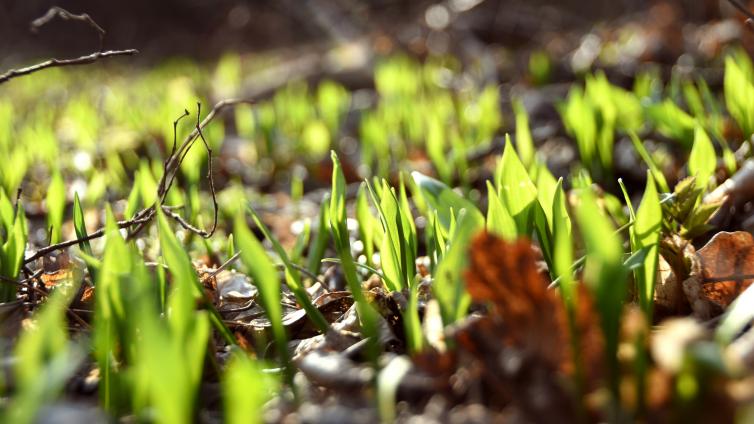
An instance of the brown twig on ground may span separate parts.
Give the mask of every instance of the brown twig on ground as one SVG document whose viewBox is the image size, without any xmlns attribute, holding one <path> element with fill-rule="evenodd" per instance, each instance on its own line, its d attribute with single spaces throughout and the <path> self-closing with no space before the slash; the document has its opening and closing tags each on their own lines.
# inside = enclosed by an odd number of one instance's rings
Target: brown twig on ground
<svg viewBox="0 0 754 424">
<path fill-rule="evenodd" d="M 750 10 L 737 0 L 728 0 L 729 5 L 730 4 L 740 12 L 747 17 L 746 24 L 750 29 L 754 29 L 754 14 Z"/>
<path fill-rule="evenodd" d="M 240 104 L 253 104 L 255 101 L 244 99 L 229 99 L 218 102 L 202 121 L 198 121 L 201 109 L 198 105 L 197 123 L 193 131 L 185 138 L 180 146 L 173 148 L 169 157 L 165 160 L 163 168 L 164 172 L 158 184 L 158 201 L 162 211 L 185 229 L 202 237 L 209 238 L 214 234 L 216 228 L 218 216 L 218 207 L 212 174 L 211 161 L 211 150 L 208 143 L 204 137 L 202 131 L 223 109 Z M 214 220 L 213 227 L 208 231 L 198 228 L 189 223 L 181 216 L 173 211 L 172 207 L 161 204 L 170 188 L 186 155 L 198 137 L 202 139 L 208 151 L 210 188 L 214 207 Z M 83 242 L 102 237 L 105 233 L 105 228 L 101 228 L 85 237 L 68 240 L 39 249 L 32 255 L 24 260 L 24 264 L 30 263 L 54 251 L 61 250 Z M 143 209 L 136 213 L 132 219 L 117 222 L 118 228 L 133 228 L 128 235 L 128 239 L 132 238 L 142 230 L 156 215 L 156 204 Z M 185 116 L 185 113 L 174 122 L 174 130 L 177 130 L 177 122 Z"/>
<path fill-rule="evenodd" d="M 55 251 L 64 249 L 71 246 L 87 241 L 99 238 L 105 235 L 105 228 L 100 228 L 100 229 L 84 237 L 65 241 L 47 246 L 38 250 L 32 255 L 29 257 L 24 259 L 24 264 L 30 263 L 46 255 Z M 153 215 L 143 214 L 146 211 L 150 208 L 148 208 L 141 211 L 132 219 L 118 222 L 117 224 L 118 228 L 128 228 L 150 220 Z"/>
<path fill-rule="evenodd" d="M 54 58 L 37 64 L 22 68 L 12 69 L 0 75 L 0 85 L 14 78 L 31 74 L 47 68 L 90 64 L 104 58 L 116 56 L 130 56 L 138 53 L 137 49 L 115 50 L 103 51 L 103 47 L 105 30 L 98 25 L 89 15 L 84 13 L 79 15 L 73 14 L 59 7 L 52 7 L 46 14 L 41 17 L 34 20 L 31 24 L 31 31 L 35 32 L 56 17 L 66 20 L 73 20 L 85 22 L 97 32 L 99 41 L 99 48 L 97 52 L 75 58 L 63 59 Z"/>
<path fill-rule="evenodd" d="M 39 294 L 46 297 L 50 294 L 42 290 L 34 285 L 34 280 L 39 279 L 43 273 L 43 269 L 38 269 L 31 277 L 18 281 L 0 275 L 0 284 L 9 284 L 26 287 L 29 290 L 29 294 Z M 78 314 L 69 307 L 66 307 L 67 312 L 71 318 L 78 322 L 83 327 L 87 329 L 91 328 L 89 324 L 84 321 Z M 31 304 L 35 304 L 34 300 Z"/>
</svg>

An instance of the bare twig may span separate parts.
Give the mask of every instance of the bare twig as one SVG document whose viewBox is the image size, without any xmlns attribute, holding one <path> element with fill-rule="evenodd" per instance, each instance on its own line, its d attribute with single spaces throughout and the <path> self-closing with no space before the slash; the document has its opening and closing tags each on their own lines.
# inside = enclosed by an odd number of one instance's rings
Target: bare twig
<svg viewBox="0 0 754 424">
<path fill-rule="evenodd" d="M 36 32 L 40 28 L 45 25 L 57 16 L 65 20 L 74 20 L 84 22 L 90 26 L 97 32 L 99 41 L 99 48 L 97 52 L 75 58 L 63 59 L 54 58 L 37 64 L 22 68 L 12 69 L 0 75 L 0 85 L 14 78 L 31 74 L 47 68 L 90 64 L 104 58 L 119 56 L 130 56 L 138 53 L 137 49 L 115 50 L 103 51 L 103 45 L 105 32 L 89 15 L 84 13 L 79 15 L 73 14 L 59 7 L 53 7 L 43 16 L 35 20 L 31 24 L 31 28 L 32 32 Z"/>
<path fill-rule="evenodd" d="M 202 138 L 208 150 L 211 162 L 211 151 L 208 144 L 204 138 L 202 131 L 217 115 L 223 109 L 240 104 L 253 104 L 255 101 L 244 99 L 229 99 L 218 102 L 202 121 L 198 122 L 193 131 L 183 140 L 182 144 L 173 150 L 170 156 L 166 159 L 163 167 L 165 171 L 158 184 L 158 199 L 162 201 L 170 188 L 175 177 L 186 154 L 198 137 Z M 210 183 L 212 192 L 214 211 L 214 225 L 209 232 L 196 227 L 189 223 L 181 216 L 173 211 L 174 207 L 166 205 L 161 205 L 162 211 L 187 230 L 206 238 L 211 237 L 216 227 L 218 211 L 213 179 Z M 68 240 L 42 248 L 24 260 L 24 264 L 30 263 L 54 251 L 61 250 L 83 242 L 99 238 L 105 235 L 105 228 L 101 228 L 85 237 Z M 154 217 L 156 213 L 156 204 L 138 211 L 132 219 L 117 222 L 118 228 L 133 228 L 128 235 L 126 239 L 131 239 L 143 229 Z M 177 122 L 180 118 L 174 122 L 174 129 L 177 129 Z"/>
<path fill-rule="evenodd" d="M 18 281 L 0 275 L 0 284 L 8 284 L 26 287 L 29 291 L 29 296 L 36 298 L 37 294 L 47 297 L 49 294 L 34 285 L 34 280 L 39 279 L 43 273 L 43 269 L 39 269 L 34 275 L 26 279 Z M 68 314 L 83 327 L 89 329 L 90 327 L 78 314 L 69 307 L 66 307 Z M 36 301 L 32 301 L 32 305 L 36 303 Z"/>
<path fill-rule="evenodd" d="M 177 126 L 181 120 L 189 115 L 188 109 L 184 109 L 184 113 L 175 120 L 173 124 L 174 131 L 173 132 L 173 142 L 170 154 L 169 154 L 168 158 L 172 158 L 175 153 L 177 145 Z M 169 160 L 166 160 L 164 164 L 164 170 L 163 175 L 167 175 L 167 167 Z M 164 193 L 160 199 L 165 200 Z"/>
<path fill-rule="evenodd" d="M 238 251 L 227 260 L 215 269 L 210 272 L 207 274 L 208 278 L 214 277 L 215 276 L 220 272 L 225 269 L 229 266 L 239 258 L 241 254 L 241 251 Z"/>
<path fill-rule="evenodd" d="M 212 151 L 202 132 L 200 125 L 201 103 L 197 103 L 197 120 L 196 129 L 207 151 L 208 159 L 208 172 L 207 177 L 208 179 L 211 197 L 213 204 L 213 224 L 209 232 L 206 232 L 205 238 L 208 238 L 212 236 L 216 230 L 218 219 L 218 207 L 212 169 Z"/>
<path fill-rule="evenodd" d="M 81 65 L 93 63 L 100 59 L 114 56 L 133 55 L 139 52 L 135 49 L 129 49 L 125 50 L 114 50 L 98 52 L 72 59 L 52 59 L 24 68 L 10 70 L 0 76 L 0 85 L 14 78 L 30 74 L 47 68 L 54 67 Z"/>
<path fill-rule="evenodd" d="M 100 228 L 100 229 L 84 237 L 65 241 L 47 246 L 38 250 L 31 256 L 25 259 L 24 260 L 24 265 L 30 263 L 52 252 L 59 250 L 87 241 L 99 238 L 105 235 L 105 228 Z M 152 218 L 153 214 L 142 214 L 141 212 L 147 211 L 150 208 L 148 208 L 138 213 L 135 218 L 129 220 L 121 221 L 117 223 L 118 228 L 127 228 L 147 221 Z"/>
<path fill-rule="evenodd" d="M 52 21 L 55 17 L 59 17 L 64 20 L 73 20 L 83 22 L 87 24 L 97 32 L 99 40 L 99 51 L 103 51 L 103 44 L 106 31 L 95 22 L 89 15 L 85 13 L 77 15 L 57 6 L 54 6 L 48 10 L 46 14 L 32 21 L 30 28 L 32 32 L 36 33 L 43 26 Z"/>
<path fill-rule="evenodd" d="M 166 161 L 165 167 L 166 171 L 158 184 L 158 194 L 161 196 L 168 191 L 174 179 L 180 164 L 187 151 L 199 135 L 200 130 L 205 128 L 214 118 L 216 114 L 228 107 L 235 106 L 239 104 L 254 104 L 254 100 L 242 99 L 227 99 L 216 103 L 214 107 L 194 130 L 190 134 L 186 136 L 181 144 Z"/>
<path fill-rule="evenodd" d="M 729 4 L 730 4 L 740 12 L 747 17 L 746 24 L 750 29 L 754 29 L 754 14 L 750 10 L 737 0 L 728 0 Z"/>
</svg>

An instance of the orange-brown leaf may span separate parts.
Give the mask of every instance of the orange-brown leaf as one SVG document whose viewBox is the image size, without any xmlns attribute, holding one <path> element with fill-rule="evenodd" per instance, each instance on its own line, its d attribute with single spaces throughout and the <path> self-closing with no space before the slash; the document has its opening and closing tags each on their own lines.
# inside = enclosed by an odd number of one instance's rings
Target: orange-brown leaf
<svg viewBox="0 0 754 424">
<path fill-rule="evenodd" d="M 701 249 L 697 252 L 701 265 L 702 285 L 701 296 L 725 309 L 734 299 L 754 281 L 754 238 L 749 232 L 738 232 L 721 232 L 717 234 Z"/>
<path fill-rule="evenodd" d="M 470 256 L 470 267 L 466 273 L 467 288 L 473 299 L 478 302 L 491 302 L 494 306 L 495 314 L 500 317 L 505 328 L 505 341 L 544 359 L 555 368 L 559 368 L 567 357 L 568 345 L 568 331 L 563 303 L 557 296 L 555 292 L 547 289 L 547 284 L 537 266 L 537 257 L 529 241 L 523 239 L 510 243 L 487 233 L 482 233 L 472 241 Z"/>
</svg>

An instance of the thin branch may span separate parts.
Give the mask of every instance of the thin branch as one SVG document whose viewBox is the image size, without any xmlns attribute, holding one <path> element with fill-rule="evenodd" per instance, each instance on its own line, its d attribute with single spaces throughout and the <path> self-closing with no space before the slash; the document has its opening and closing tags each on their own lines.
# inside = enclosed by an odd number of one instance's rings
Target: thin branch
<svg viewBox="0 0 754 424">
<path fill-rule="evenodd" d="M 213 224 L 210 231 L 207 234 L 205 238 L 208 238 L 212 236 L 216 230 L 218 219 L 218 206 L 214 184 L 214 181 L 212 169 L 212 150 L 204 136 L 201 129 L 200 124 L 201 103 L 197 103 L 197 120 L 196 129 L 207 151 L 208 159 L 208 172 L 207 176 L 209 183 L 210 192 L 213 205 Z"/>
<path fill-rule="evenodd" d="M 12 69 L 0 75 L 0 85 L 14 78 L 31 74 L 48 68 L 55 67 L 73 66 L 89 64 L 97 61 L 101 59 L 117 56 L 130 56 L 138 53 L 137 49 L 115 50 L 103 51 L 103 46 L 105 30 L 101 27 L 86 13 L 78 15 L 69 12 L 59 7 L 52 7 L 45 15 L 32 21 L 31 26 L 31 31 L 36 32 L 42 27 L 56 17 L 66 20 L 73 20 L 83 22 L 87 24 L 97 32 L 99 41 L 99 47 L 97 52 L 75 58 L 63 59 L 54 58 L 37 64 L 22 68 L 16 69 Z"/>
<path fill-rule="evenodd" d="M 168 159 L 165 168 L 167 170 L 158 184 L 158 195 L 164 194 L 172 183 L 186 150 L 190 148 L 199 135 L 199 131 L 204 128 L 213 120 L 215 116 L 225 108 L 242 104 L 254 104 L 254 100 L 244 99 L 227 99 L 216 103 L 214 107 L 194 130 L 186 136 L 181 144 L 176 150 Z"/>
<path fill-rule="evenodd" d="M 750 19 L 754 19 L 754 13 L 753 13 L 746 7 L 737 0 L 728 0 L 729 3 L 735 8 Z"/>
<path fill-rule="evenodd" d="M 54 6 L 48 10 L 46 14 L 32 21 L 29 29 L 35 34 L 43 26 L 47 24 L 56 17 L 59 17 L 64 20 L 73 20 L 86 23 L 97 32 L 99 40 L 99 51 L 103 51 L 103 44 L 106 31 L 95 22 L 89 15 L 85 13 L 77 15 L 57 6 Z"/>
<path fill-rule="evenodd" d="M 30 263 L 46 255 L 55 251 L 64 249 L 83 242 L 99 238 L 105 235 L 105 228 L 100 228 L 100 229 L 84 237 L 69 240 L 47 246 L 38 250 L 31 256 L 25 259 L 23 263 L 26 264 Z M 118 228 L 127 228 L 150 220 L 153 215 L 149 214 L 139 217 L 142 212 L 149 210 L 148 208 L 138 213 L 136 217 L 132 219 L 118 222 L 117 224 Z"/>
<path fill-rule="evenodd" d="M 168 160 L 165 161 L 164 166 L 163 175 L 167 175 L 167 167 L 168 163 L 175 153 L 177 145 L 177 126 L 181 120 L 189 115 L 188 109 L 184 109 L 184 113 L 175 120 L 173 124 L 173 142 L 171 151 L 168 156 Z M 165 192 L 161 198 L 163 202 L 165 198 Z"/>
<path fill-rule="evenodd" d="M 138 53 L 137 49 L 129 49 L 125 50 L 114 50 L 98 52 L 72 59 L 52 59 L 24 68 L 10 70 L 0 76 L 0 85 L 11 79 L 30 74 L 47 68 L 80 65 L 93 63 L 102 58 L 125 55 L 130 56 Z"/>
<path fill-rule="evenodd" d="M 242 99 L 227 99 L 217 103 L 205 118 L 197 124 L 195 128 L 171 154 L 166 160 L 164 166 L 165 171 L 158 184 L 158 198 L 161 199 L 165 197 L 179 168 L 187 152 L 197 138 L 201 136 L 201 132 L 223 109 L 240 104 L 254 104 L 254 100 Z M 101 228 L 85 237 L 65 241 L 42 248 L 24 260 L 24 264 L 28 264 L 54 251 L 61 250 L 83 242 L 102 237 L 105 233 L 105 228 Z M 137 212 L 132 219 L 117 222 L 118 228 L 133 228 L 127 236 L 129 240 L 141 231 L 152 219 L 156 213 L 155 204 Z M 215 194 L 213 188 L 213 201 L 215 208 L 215 225 L 210 232 L 194 227 L 178 214 L 173 211 L 174 207 L 166 205 L 161 206 L 162 211 L 187 230 L 206 238 L 212 236 L 217 220 L 217 206 Z M 211 182 L 211 188 L 215 183 Z"/>
<path fill-rule="evenodd" d="M 182 227 L 188 231 L 196 234 L 204 238 L 209 238 L 213 234 L 193 225 L 190 223 L 178 213 L 171 211 L 167 211 L 163 208 L 163 212 L 168 216 L 174 220 Z M 214 228 L 212 231 L 214 232 Z"/>
<path fill-rule="evenodd" d="M 753 27 L 752 23 L 754 22 L 754 14 L 750 10 L 737 0 L 728 0 L 729 5 L 730 4 L 740 12 L 747 17 L 746 23 L 749 28 Z"/>
</svg>

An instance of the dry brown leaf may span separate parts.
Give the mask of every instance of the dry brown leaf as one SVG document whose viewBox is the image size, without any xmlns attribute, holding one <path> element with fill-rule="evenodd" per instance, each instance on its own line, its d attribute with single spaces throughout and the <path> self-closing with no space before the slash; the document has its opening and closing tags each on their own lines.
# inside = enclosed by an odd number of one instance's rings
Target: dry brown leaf
<svg viewBox="0 0 754 424">
<path fill-rule="evenodd" d="M 80 297 L 80 302 L 83 303 L 88 303 L 94 300 L 94 286 L 87 286 L 83 288 L 82 293 Z"/>
<path fill-rule="evenodd" d="M 66 251 L 61 253 L 44 257 L 43 262 L 43 268 L 44 272 L 41 274 L 40 278 L 45 287 L 50 288 L 54 287 L 62 283 L 68 283 L 73 282 L 75 278 L 79 276 L 80 273 L 76 263 L 70 257 Z"/>
<path fill-rule="evenodd" d="M 697 260 L 692 262 L 692 270 L 688 279 L 684 280 L 683 287 L 695 316 L 702 319 L 707 319 L 720 314 L 744 290 L 754 281 L 754 238 L 749 232 L 720 232 L 713 237 L 702 249 L 698 250 L 696 256 Z"/>
<path fill-rule="evenodd" d="M 490 302 L 494 305 L 496 314 L 501 318 L 505 329 L 504 337 L 507 343 L 524 349 L 544 359 L 556 369 L 565 362 L 568 346 L 566 317 L 562 302 L 553 291 L 547 290 L 547 284 L 538 270 L 537 258 L 530 242 L 523 239 L 510 243 L 487 233 L 482 233 L 473 240 L 471 247 L 470 266 L 466 274 L 467 289 L 476 302 Z"/>
<path fill-rule="evenodd" d="M 653 319 L 656 324 L 663 319 L 672 316 L 685 316 L 691 312 L 690 300 L 684 289 L 684 282 L 689 276 L 694 263 L 698 263 L 696 251 L 691 243 L 678 235 L 671 235 L 661 240 L 660 247 L 660 253 L 657 272 L 657 282 L 654 295 L 654 304 Z"/>
</svg>

